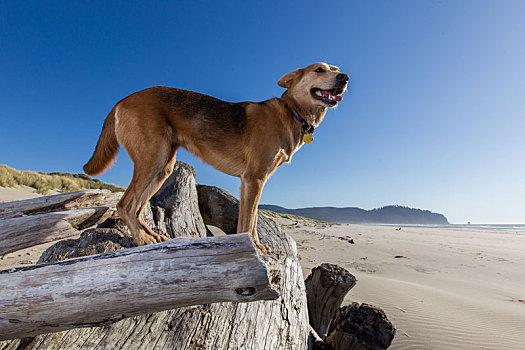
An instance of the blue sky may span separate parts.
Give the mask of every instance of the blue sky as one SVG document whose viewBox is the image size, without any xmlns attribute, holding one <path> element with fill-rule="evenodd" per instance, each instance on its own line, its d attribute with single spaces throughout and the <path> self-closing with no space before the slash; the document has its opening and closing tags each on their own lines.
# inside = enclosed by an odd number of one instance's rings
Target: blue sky
<svg viewBox="0 0 525 350">
<path fill-rule="evenodd" d="M 199 91 L 229 101 L 259 101 L 283 94 L 276 81 L 286 73 L 319 60 L 334 64 L 351 75 L 350 91 L 336 110 L 330 110 L 315 134 L 314 142 L 305 146 L 295 155 L 291 164 L 284 165 L 271 177 L 264 190 L 261 202 L 291 207 L 322 206 L 357 206 L 369 209 L 393 203 L 441 212 L 453 223 L 525 223 L 525 1 L 429 1 L 395 1 L 267 2 L 255 1 L 147 1 L 3 1 L 0 16 L 0 163 L 22 170 L 80 172 L 94 149 L 104 118 L 115 103 L 131 93 L 158 84 Z M 220 186 L 238 196 L 240 181 L 216 171 L 183 151 L 177 158 L 196 167 L 198 182 Z M 122 149 L 115 166 L 99 178 L 126 187 L 132 175 L 132 163 Z"/>
</svg>

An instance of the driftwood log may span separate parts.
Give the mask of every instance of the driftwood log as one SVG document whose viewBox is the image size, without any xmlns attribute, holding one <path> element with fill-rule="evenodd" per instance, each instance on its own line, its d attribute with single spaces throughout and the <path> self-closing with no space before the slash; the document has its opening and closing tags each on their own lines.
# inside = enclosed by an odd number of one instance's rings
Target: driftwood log
<svg viewBox="0 0 525 350">
<path fill-rule="evenodd" d="M 0 203 L 0 219 L 6 219 L 45 213 L 90 207 L 95 207 L 104 206 L 114 208 L 122 193 L 112 193 L 107 190 L 82 190 L 80 191 L 67 193 L 50 196 L 39 197 L 31 199 L 2 203 Z"/>
<path fill-rule="evenodd" d="M 113 193 L 101 190 L 85 190 L 76 192 L 5 203 L 0 203 L 0 255 L 12 252 L 44 243 L 51 242 L 79 235 L 82 230 L 101 222 L 107 218 L 115 215 L 115 206 L 122 193 Z"/>
<path fill-rule="evenodd" d="M 21 339 L 0 342 L 0 349 L 54 349 L 75 348 L 98 349 L 139 349 L 144 348 L 167 349 L 306 349 L 309 329 L 304 284 L 295 244 L 271 219 L 258 215 L 258 232 L 262 242 L 270 245 L 274 253 L 261 257 L 268 269 L 270 281 L 276 288 L 281 297 L 272 301 L 256 301 L 248 303 L 226 302 L 186 307 L 128 318 L 100 327 L 79 328 Z M 155 196 L 145 214 L 147 223 L 158 232 L 172 237 L 176 235 L 204 237 L 209 234 L 198 210 L 199 205 L 207 222 L 229 233 L 229 223 L 238 219 L 238 200 L 216 187 L 199 186 L 199 197 L 212 193 L 207 203 L 198 203 L 193 168 L 178 162 L 172 177 Z M 109 219 L 101 227 L 85 233 L 78 239 L 59 242 L 42 255 L 40 262 L 111 251 L 129 247 L 131 242 L 124 225 L 118 220 Z M 173 199 L 168 193 L 173 190 L 173 186 L 177 187 L 177 198 Z M 205 208 L 221 208 L 220 215 Z M 181 210 L 190 210 L 191 214 L 186 213 L 176 213 Z"/>
<path fill-rule="evenodd" d="M 224 237 L 202 238 L 179 238 L 152 245 L 46 264 L 0 271 L 0 340 L 31 336 L 88 325 L 102 324 L 145 313 L 165 310 L 170 308 L 226 301 L 247 301 L 277 299 L 278 293 L 270 287 L 266 268 L 258 258 L 249 233 Z"/>
<path fill-rule="evenodd" d="M 312 272 L 305 281 L 308 305 L 308 311 L 310 324 L 317 334 L 322 340 L 326 339 L 328 328 L 333 317 L 336 311 L 341 305 L 346 295 L 355 285 L 357 280 L 353 275 L 346 270 L 336 265 L 326 263 L 312 269 Z"/>
<path fill-rule="evenodd" d="M 0 220 L 0 255 L 5 254 L 33 246 L 79 235 L 81 230 L 89 227 L 104 219 L 108 211 L 108 207 L 96 207 L 94 208 L 86 208 L 22 217 Z"/>
</svg>

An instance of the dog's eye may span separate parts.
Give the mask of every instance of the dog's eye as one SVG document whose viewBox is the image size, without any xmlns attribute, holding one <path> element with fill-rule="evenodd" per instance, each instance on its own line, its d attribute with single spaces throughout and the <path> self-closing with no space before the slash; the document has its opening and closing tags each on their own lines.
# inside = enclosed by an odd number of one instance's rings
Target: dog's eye
<svg viewBox="0 0 525 350">
<path fill-rule="evenodd" d="M 325 69 L 321 67 L 319 67 L 314 71 L 320 73 L 325 72 Z"/>
</svg>

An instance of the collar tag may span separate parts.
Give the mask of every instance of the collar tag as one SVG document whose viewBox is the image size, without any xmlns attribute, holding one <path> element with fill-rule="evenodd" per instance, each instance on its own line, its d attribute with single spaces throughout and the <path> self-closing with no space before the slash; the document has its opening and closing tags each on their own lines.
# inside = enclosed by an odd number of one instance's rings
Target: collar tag
<svg viewBox="0 0 525 350">
<path fill-rule="evenodd" d="M 303 141 L 306 143 L 311 143 L 313 140 L 313 135 L 309 133 L 305 133 L 303 137 Z"/>
</svg>

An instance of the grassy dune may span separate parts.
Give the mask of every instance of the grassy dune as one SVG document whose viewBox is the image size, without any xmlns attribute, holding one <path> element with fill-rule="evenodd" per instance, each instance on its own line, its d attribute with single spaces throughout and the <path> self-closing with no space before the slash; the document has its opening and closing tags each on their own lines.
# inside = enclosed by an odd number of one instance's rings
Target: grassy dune
<svg viewBox="0 0 525 350">
<path fill-rule="evenodd" d="M 0 165 L 0 187 L 9 187 L 26 186 L 35 188 L 38 193 L 45 195 L 51 190 L 55 190 L 63 193 L 77 191 L 83 189 L 106 189 L 115 192 L 123 192 L 125 188 L 110 184 L 105 183 L 97 179 L 93 179 L 86 175 L 82 174 L 58 173 L 60 172 L 49 173 L 26 171 L 20 171 L 9 167 L 5 165 Z"/>
<path fill-rule="evenodd" d="M 292 214 L 280 213 L 272 211 L 265 209 L 259 209 L 258 212 L 271 219 L 274 221 L 281 218 L 287 219 L 292 221 L 294 223 L 285 225 L 281 223 L 280 225 L 290 226 L 295 227 L 301 226 L 301 224 L 307 223 L 312 225 L 317 228 L 332 227 L 333 223 L 323 221 L 301 216 L 296 215 Z"/>
</svg>

